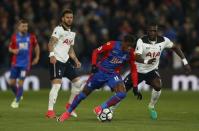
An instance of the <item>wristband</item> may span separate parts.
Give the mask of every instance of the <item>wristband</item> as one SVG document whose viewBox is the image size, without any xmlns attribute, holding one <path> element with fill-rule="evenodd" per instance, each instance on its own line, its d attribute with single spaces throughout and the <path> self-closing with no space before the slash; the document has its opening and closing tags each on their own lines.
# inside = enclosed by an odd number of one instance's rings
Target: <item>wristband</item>
<svg viewBox="0 0 199 131">
<path fill-rule="evenodd" d="M 55 53 L 54 52 L 50 52 L 49 57 L 54 56 L 55 56 Z"/>
<path fill-rule="evenodd" d="M 183 57 L 182 62 L 185 66 L 186 64 L 187 66 L 188 62 L 185 57 L 184 59 Z"/>
<path fill-rule="evenodd" d="M 144 64 L 148 64 L 148 60 L 144 60 Z"/>
</svg>

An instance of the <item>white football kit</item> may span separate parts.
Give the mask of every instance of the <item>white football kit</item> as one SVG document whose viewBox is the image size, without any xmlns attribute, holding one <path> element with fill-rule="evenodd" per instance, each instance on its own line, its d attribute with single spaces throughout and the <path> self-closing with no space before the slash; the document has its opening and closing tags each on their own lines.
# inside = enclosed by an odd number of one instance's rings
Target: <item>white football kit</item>
<svg viewBox="0 0 199 131">
<path fill-rule="evenodd" d="M 74 45 L 74 42 L 76 33 L 71 31 L 69 28 L 69 30 L 65 30 L 60 24 L 59 26 L 55 27 L 53 32 L 52 35 L 52 36 L 57 38 L 58 40 L 58 42 L 56 43 L 53 51 L 55 55 L 55 58 L 61 62 L 66 63 L 69 58 L 69 57 L 68 53 L 71 45 Z"/>
<path fill-rule="evenodd" d="M 145 64 L 136 62 L 138 73 L 142 73 L 145 74 L 156 69 L 158 69 L 159 64 L 160 56 L 162 52 L 165 48 L 172 48 L 173 46 L 173 42 L 168 39 L 169 38 L 158 36 L 156 41 L 149 41 L 147 36 L 143 36 L 145 37 L 138 39 L 136 48 L 135 53 L 137 54 L 141 54 L 141 55 L 144 60 L 148 60 L 154 58 L 156 58 L 156 62 L 155 62 L 152 64 Z"/>
</svg>

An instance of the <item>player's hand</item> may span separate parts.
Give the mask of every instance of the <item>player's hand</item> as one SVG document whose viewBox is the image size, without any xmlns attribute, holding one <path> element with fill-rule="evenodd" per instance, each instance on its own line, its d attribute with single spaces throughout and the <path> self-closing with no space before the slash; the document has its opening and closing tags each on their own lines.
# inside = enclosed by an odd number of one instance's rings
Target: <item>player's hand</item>
<svg viewBox="0 0 199 131">
<path fill-rule="evenodd" d="M 37 57 L 33 59 L 32 64 L 33 65 L 35 65 L 39 62 L 39 58 Z"/>
<path fill-rule="evenodd" d="M 135 97 L 136 95 L 138 100 L 142 100 L 142 96 L 141 92 L 139 92 L 137 87 L 135 87 L 134 86 L 133 91 Z"/>
<path fill-rule="evenodd" d="M 95 73 L 99 70 L 98 69 L 96 65 L 92 65 L 91 72 L 91 73 Z"/>
<path fill-rule="evenodd" d="M 76 68 L 81 68 L 81 63 L 79 61 L 75 61 L 76 65 Z"/>
<path fill-rule="evenodd" d="M 19 53 L 19 49 L 12 49 L 12 53 L 16 55 Z"/>
<path fill-rule="evenodd" d="M 189 64 L 185 64 L 187 65 L 184 65 L 184 68 L 186 73 L 190 73 L 191 72 L 191 68 Z"/>
<path fill-rule="evenodd" d="M 156 62 L 156 58 L 151 58 L 153 59 L 149 59 L 147 64 L 152 64 Z"/>
<path fill-rule="evenodd" d="M 55 64 L 57 61 L 55 57 L 56 56 L 51 56 L 50 59 L 50 63 Z"/>
</svg>

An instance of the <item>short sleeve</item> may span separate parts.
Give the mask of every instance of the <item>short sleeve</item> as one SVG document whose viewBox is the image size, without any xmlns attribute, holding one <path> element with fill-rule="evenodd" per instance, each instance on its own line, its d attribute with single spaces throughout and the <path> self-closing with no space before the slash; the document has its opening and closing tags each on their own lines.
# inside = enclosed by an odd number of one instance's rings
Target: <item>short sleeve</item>
<svg viewBox="0 0 199 131">
<path fill-rule="evenodd" d="M 142 47 L 143 43 L 141 39 L 138 39 L 135 51 L 136 54 L 142 54 L 143 52 L 143 45 Z"/>
<path fill-rule="evenodd" d="M 172 43 L 174 42 L 170 41 L 167 37 L 164 37 L 165 41 L 165 48 L 172 48 L 174 44 Z"/>
<path fill-rule="evenodd" d="M 9 45 L 9 49 L 10 48 L 14 49 L 17 48 L 16 39 L 16 35 L 14 35 L 16 34 L 12 35 Z"/>
<path fill-rule="evenodd" d="M 52 35 L 52 36 L 57 38 L 58 40 L 61 34 L 61 28 L 59 27 L 55 27 L 57 28 L 54 28 Z"/>
</svg>

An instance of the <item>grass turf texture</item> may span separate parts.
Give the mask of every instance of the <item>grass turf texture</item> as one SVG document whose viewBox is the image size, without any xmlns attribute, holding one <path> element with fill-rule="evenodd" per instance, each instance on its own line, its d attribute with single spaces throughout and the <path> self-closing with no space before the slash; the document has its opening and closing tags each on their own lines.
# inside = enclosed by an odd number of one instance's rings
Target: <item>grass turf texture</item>
<svg viewBox="0 0 199 131">
<path fill-rule="evenodd" d="M 149 114 L 147 106 L 150 98 L 150 92 L 143 92 L 143 100 L 139 101 L 129 92 L 127 97 L 115 111 L 113 121 L 104 123 L 99 122 L 95 116 L 92 111 L 94 107 L 101 103 L 108 98 L 113 93 L 107 92 L 95 92 L 88 97 L 89 98 L 83 101 L 77 109 L 78 114 L 78 118 L 73 118 L 63 123 L 57 123 L 55 119 L 48 119 L 44 117 L 47 110 L 48 96 L 49 90 L 43 90 L 38 92 L 25 92 L 24 99 L 21 104 L 19 109 L 12 109 L 9 104 L 12 102 L 13 98 L 11 91 L 9 92 L 0 92 L 0 131 L 112 131 L 110 130 L 119 131 L 185 131 L 199 131 L 199 92 L 179 92 L 163 91 L 156 109 L 158 113 L 158 120 L 154 121 L 149 118 Z M 69 92 L 60 91 L 58 99 L 55 107 L 57 114 L 61 114 L 64 111 L 65 103 L 68 100 Z"/>
</svg>

